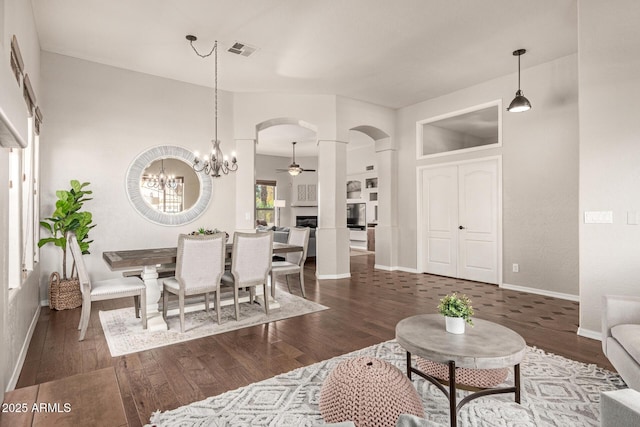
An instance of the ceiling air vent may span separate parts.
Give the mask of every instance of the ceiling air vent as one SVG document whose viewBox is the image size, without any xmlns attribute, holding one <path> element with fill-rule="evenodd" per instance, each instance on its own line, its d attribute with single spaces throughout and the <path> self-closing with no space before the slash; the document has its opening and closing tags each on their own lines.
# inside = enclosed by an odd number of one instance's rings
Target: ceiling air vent
<svg viewBox="0 0 640 427">
<path fill-rule="evenodd" d="M 366 171 L 370 171 L 374 170 L 374 165 L 370 165 L 366 166 Z"/>
<path fill-rule="evenodd" d="M 237 42 L 236 42 L 228 49 L 228 53 L 229 52 L 243 56 L 247 57 L 254 53 L 257 49 L 258 48 L 243 43 Z"/>
</svg>

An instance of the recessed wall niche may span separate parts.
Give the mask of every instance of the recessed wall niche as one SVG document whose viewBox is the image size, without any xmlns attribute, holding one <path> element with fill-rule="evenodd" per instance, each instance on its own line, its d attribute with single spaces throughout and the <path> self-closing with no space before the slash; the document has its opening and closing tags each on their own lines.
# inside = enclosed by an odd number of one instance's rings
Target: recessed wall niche
<svg viewBox="0 0 640 427">
<path fill-rule="evenodd" d="M 494 101 L 438 116 L 423 120 L 417 122 L 417 158 L 426 158 L 450 154 L 454 152 L 471 151 L 497 147 L 502 145 L 502 104 L 501 100 Z"/>
</svg>

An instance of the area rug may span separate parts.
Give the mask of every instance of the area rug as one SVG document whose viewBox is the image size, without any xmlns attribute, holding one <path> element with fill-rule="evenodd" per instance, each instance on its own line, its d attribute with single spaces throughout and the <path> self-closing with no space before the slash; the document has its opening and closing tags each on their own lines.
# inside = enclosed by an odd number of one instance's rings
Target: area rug
<svg viewBox="0 0 640 427">
<path fill-rule="evenodd" d="M 522 404 L 515 404 L 512 394 L 496 395 L 477 399 L 464 406 L 459 413 L 458 426 L 472 427 L 487 426 L 599 426 L 599 396 L 601 392 L 624 387 L 624 383 L 618 375 L 597 367 L 547 353 L 539 349 L 528 347 L 525 359 L 521 365 L 522 391 Z M 153 413 L 150 423 L 156 426 L 312 426 L 323 423 L 318 406 L 319 394 L 323 381 L 337 364 L 348 358 L 367 355 L 388 361 L 404 372 L 406 368 L 406 353 L 396 342 L 392 340 L 305 367 L 170 411 Z M 426 417 L 432 425 L 449 426 L 448 402 L 440 391 L 425 379 L 414 376 L 413 383 L 422 399 Z M 467 391 L 459 391 L 458 400 L 467 395 Z M 513 385 L 512 372 L 505 383 Z"/>
<path fill-rule="evenodd" d="M 211 309 L 208 313 L 203 310 L 186 313 L 185 318 L 185 333 L 180 333 L 180 324 L 178 315 L 167 317 L 168 331 L 153 331 L 143 330 L 140 319 L 135 318 L 134 307 L 98 312 L 110 352 L 113 357 L 164 346 L 261 324 L 285 319 L 328 309 L 327 307 L 309 300 L 282 291 L 276 296 L 281 308 L 270 310 L 268 317 L 261 305 L 244 303 L 240 304 L 240 319 L 235 321 L 234 305 L 223 306 L 221 310 L 221 325 L 217 324 L 215 311 Z"/>
</svg>

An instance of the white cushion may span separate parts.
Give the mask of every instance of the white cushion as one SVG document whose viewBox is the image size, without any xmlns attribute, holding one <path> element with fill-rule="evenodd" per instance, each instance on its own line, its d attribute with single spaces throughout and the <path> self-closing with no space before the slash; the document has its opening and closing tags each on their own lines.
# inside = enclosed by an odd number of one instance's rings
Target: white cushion
<svg viewBox="0 0 640 427">
<path fill-rule="evenodd" d="M 612 427 L 635 426 L 640 425 L 640 392 L 632 389 L 622 389 L 618 390 L 601 393 L 600 398 L 601 420 L 601 427 Z"/>
<path fill-rule="evenodd" d="M 229 271 L 225 271 L 222 276 L 221 279 L 221 281 L 229 284 L 233 284 L 234 282 L 234 278 L 231 272 Z"/>
<path fill-rule="evenodd" d="M 300 270 L 300 265 L 296 264 L 286 261 L 274 261 L 272 264 L 272 271 L 274 275 L 283 274 L 289 274 L 298 273 Z"/>
<path fill-rule="evenodd" d="M 96 281 L 91 283 L 91 295 L 94 296 L 113 295 L 121 293 L 127 293 L 134 292 L 137 290 L 145 289 L 145 284 L 139 278 L 133 277 L 127 277 L 125 278 L 119 278 Z"/>
<path fill-rule="evenodd" d="M 640 364 L 640 324 L 621 324 L 611 328 L 611 334 L 629 354 L 633 358 Z"/>
<path fill-rule="evenodd" d="M 179 283 L 175 277 L 172 277 L 164 279 L 163 284 L 165 286 L 173 290 L 174 290 L 178 291 L 180 287 Z"/>
</svg>

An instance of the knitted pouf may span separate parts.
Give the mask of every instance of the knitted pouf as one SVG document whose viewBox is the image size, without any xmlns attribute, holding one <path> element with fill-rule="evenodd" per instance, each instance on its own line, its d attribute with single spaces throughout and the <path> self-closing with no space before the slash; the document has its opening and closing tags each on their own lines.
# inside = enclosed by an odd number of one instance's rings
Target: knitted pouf
<svg viewBox="0 0 640 427">
<path fill-rule="evenodd" d="M 424 411 L 419 395 L 410 380 L 397 368 L 385 361 L 370 357 L 358 357 L 343 361 L 336 366 L 323 383 L 320 393 L 319 404 L 321 414 L 325 422 L 332 423 L 351 421 L 358 427 L 373 426 L 395 426 L 400 414 L 411 414 L 424 418 Z"/>
<path fill-rule="evenodd" d="M 509 368 L 489 369 L 480 369 L 456 368 L 455 374 L 456 380 L 456 384 L 480 388 L 492 388 L 504 382 L 508 376 Z M 418 357 L 416 363 L 419 370 L 428 375 L 445 381 L 449 381 L 449 369 L 448 365 L 431 361 Z"/>
</svg>

